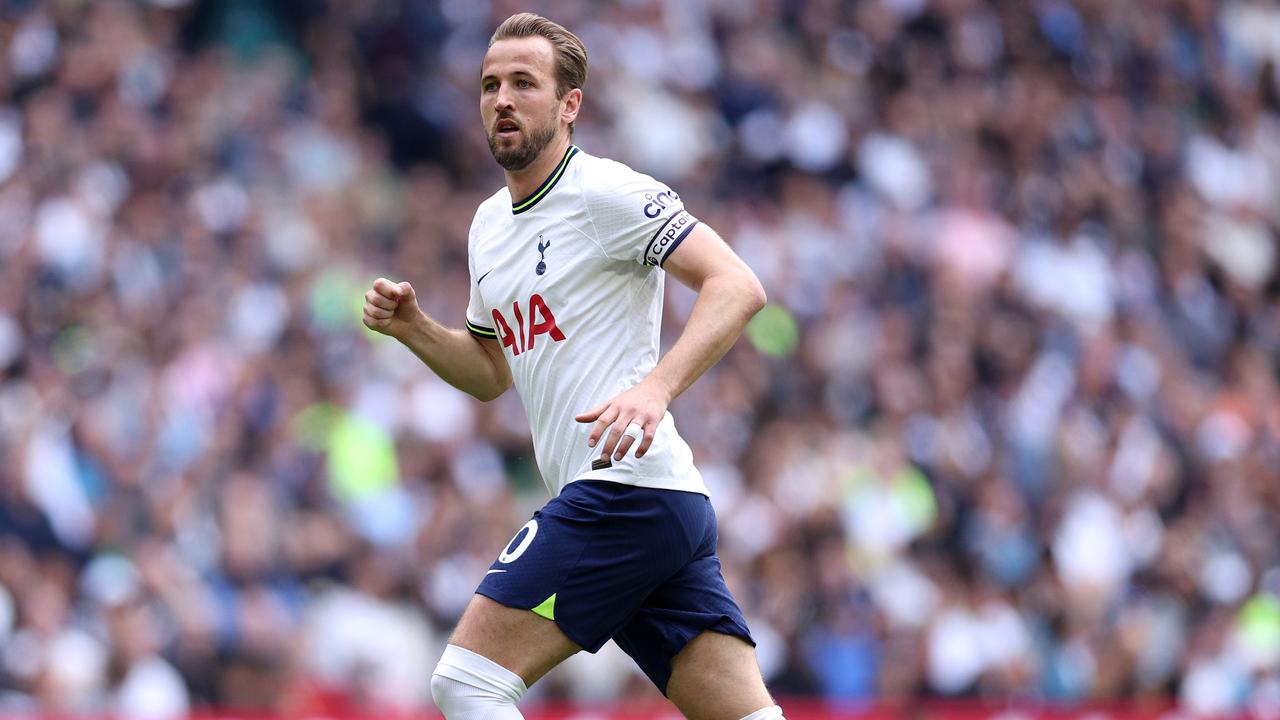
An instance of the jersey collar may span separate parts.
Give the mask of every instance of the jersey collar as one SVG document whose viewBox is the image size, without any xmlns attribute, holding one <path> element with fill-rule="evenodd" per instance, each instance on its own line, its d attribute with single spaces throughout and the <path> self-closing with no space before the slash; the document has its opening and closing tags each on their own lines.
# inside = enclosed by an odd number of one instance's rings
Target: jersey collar
<svg viewBox="0 0 1280 720">
<path fill-rule="evenodd" d="M 523 200 L 512 204 L 512 213 L 518 215 L 534 207 L 542 198 L 546 196 L 557 183 L 563 174 L 570 161 L 579 151 L 577 147 L 571 144 L 559 164 L 535 191 Z"/>
</svg>

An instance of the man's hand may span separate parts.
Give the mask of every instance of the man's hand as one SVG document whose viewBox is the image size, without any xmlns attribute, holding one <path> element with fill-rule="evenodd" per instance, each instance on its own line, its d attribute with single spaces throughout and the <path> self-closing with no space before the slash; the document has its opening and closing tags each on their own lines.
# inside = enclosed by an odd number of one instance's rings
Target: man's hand
<svg viewBox="0 0 1280 720">
<path fill-rule="evenodd" d="M 383 334 L 399 339 L 403 339 L 407 330 L 420 313 L 413 287 L 407 282 L 394 283 L 384 278 L 378 278 L 374 283 L 373 288 L 365 294 L 365 301 L 363 309 L 363 321 L 366 327 Z"/>
<path fill-rule="evenodd" d="M 395 283 L 379 277 L 364 297 L 363 320 L 366 327 L 399 340 L 445 382 L 483 401 L 489 401 L 499 396 L 512 385 L 512 377 L 500 344 L 496 340 L 480 339 L 465 330 L 446 328 L 420 309 L 413 287 L 407 282 Z"/>
<path fill-rule="evenodd" d="M 647 379 L 639 384 L 621 393 L 593 410 L 577 415 L 575 419 L 581 423 L 595 422 L 587 442 L 590 447 L 595 447 L 600 438 L 612 427 L 602 447 L 601 458 L 608 458 L 612 455 L 612 460 L 622 460 L 636 439 L 630 434 L 624 435 L 625 430 L 633 424 L 642 428 L 643 434 L 635 453 L 636 458 L 643 457 L 653 440 L 659 423 L 665 415 L 671 400 L 671 394 L 657 382 Z"/>
</svg>

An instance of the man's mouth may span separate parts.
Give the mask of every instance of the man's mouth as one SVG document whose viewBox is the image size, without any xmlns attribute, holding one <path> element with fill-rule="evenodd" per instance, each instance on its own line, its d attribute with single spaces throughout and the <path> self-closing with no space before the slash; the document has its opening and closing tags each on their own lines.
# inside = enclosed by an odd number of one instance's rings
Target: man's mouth
<svg viewBox="0 0 1280 720">
<path fill-rule="evenodd" d="M 495 125 L 495 134 L 499 136 L 510 136 L 515 134 L 519 131 L 519 127 L 517 123 L 510 119 L 501 119 Z"/>
</svg>

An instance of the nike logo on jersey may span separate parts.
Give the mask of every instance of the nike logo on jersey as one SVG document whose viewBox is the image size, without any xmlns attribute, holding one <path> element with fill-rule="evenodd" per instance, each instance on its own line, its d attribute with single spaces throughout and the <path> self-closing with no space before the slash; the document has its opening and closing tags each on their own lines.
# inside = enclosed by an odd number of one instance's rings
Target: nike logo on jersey
<svg viewBox="0 0 1280 720">
<path fill-rule="evenodd" d="M 476 282 L 477 285 L 485 279 L 489 274 L 493 272 L 493 268 L 482 275 Z"/>
<path fill-rule="evenodd" d="M 492 569 L 486 572 L 486 576 L 490 574 L 499 573 L 504 573 L 508 571 L 504 569 Z"/>
</svg>

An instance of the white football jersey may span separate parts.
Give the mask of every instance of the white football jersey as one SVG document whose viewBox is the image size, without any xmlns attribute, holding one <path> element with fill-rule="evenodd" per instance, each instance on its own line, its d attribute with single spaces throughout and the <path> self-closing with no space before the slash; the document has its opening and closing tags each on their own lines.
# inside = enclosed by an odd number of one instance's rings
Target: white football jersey
<svg viewBox="0 0 1280 720">
<path fill-rule="evenodd" d="M 514 203 L 506 186 L 479 206 L 469 234 L 470 297 L 466 326 L 475 335 L 500 341 L 517 389 L 528 414 L 538 467 L 553 497 L 575 479 L 596 479 L 647 487 L 708 493 L 688 446 L 678 433 L 669 411 L 660 421 L 653 443 L 643 458 L 635 458 L 636 441 L 622 461 L 600 461 L 603 439 L 592 449 L 586 444 L 592 425 L 573 419 L 642 381 L 658 362 L 664 279 L 660 266 L 699 221 L 685 211 L 679 196 L 663 184 L 620 163 L 590 155 L 571 145 L 559 165 L 533 194 Z"/>
</svg>

